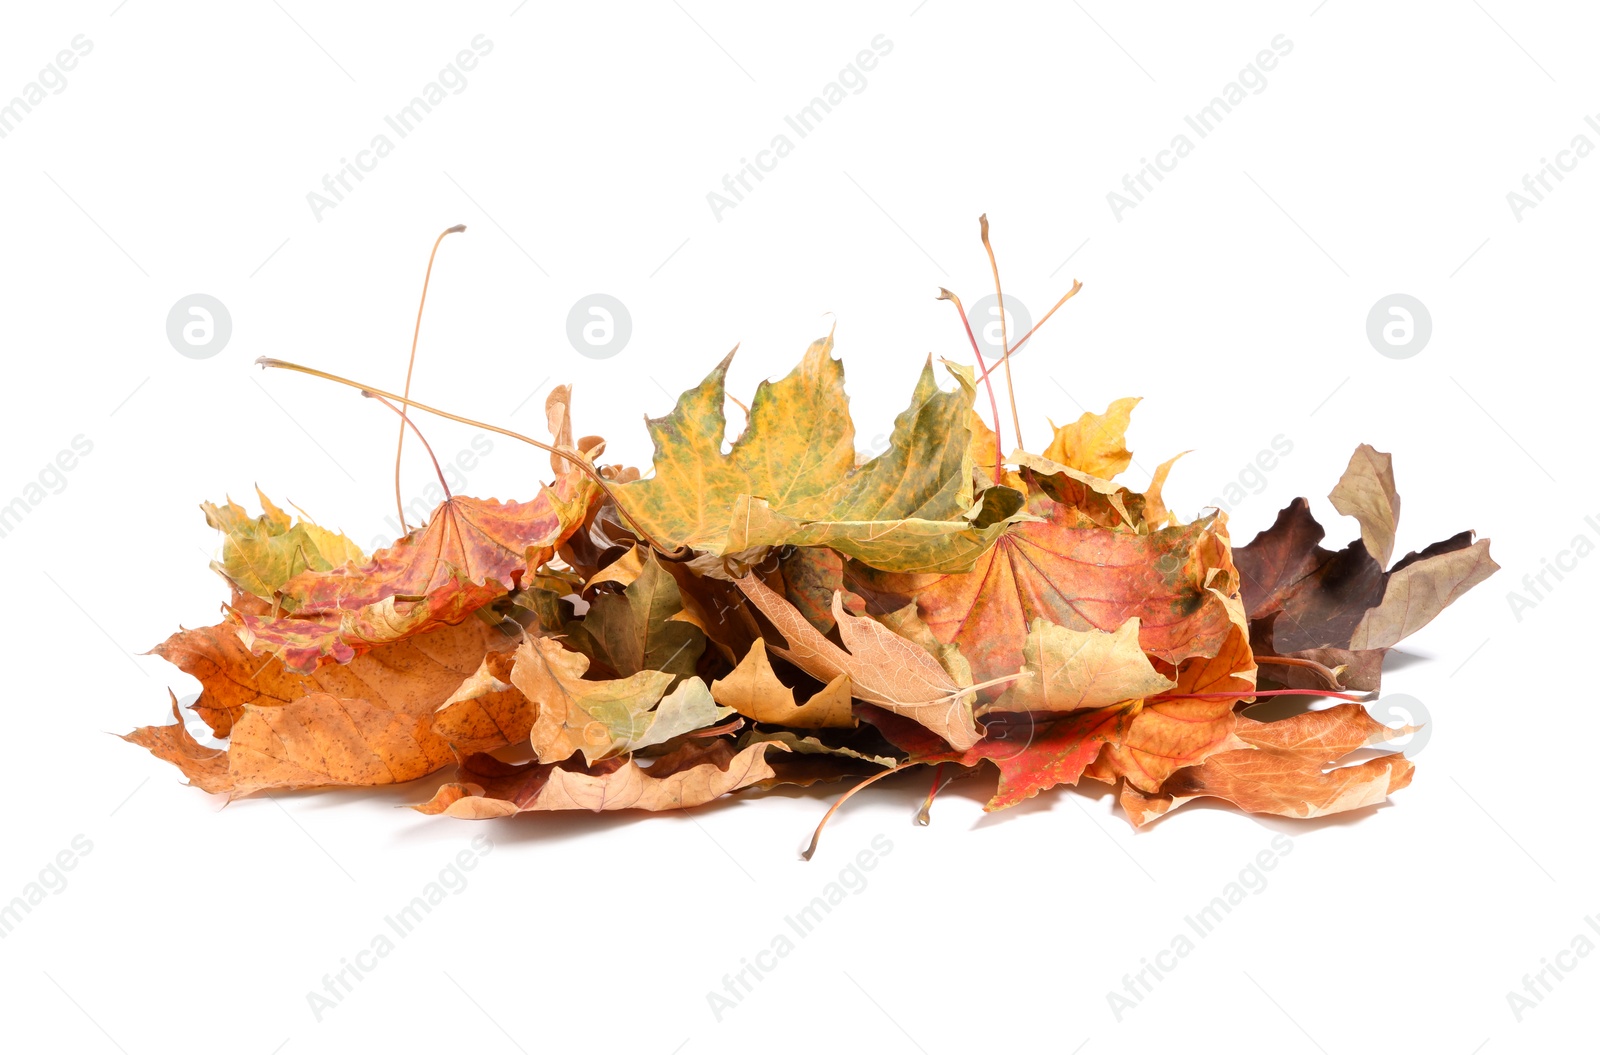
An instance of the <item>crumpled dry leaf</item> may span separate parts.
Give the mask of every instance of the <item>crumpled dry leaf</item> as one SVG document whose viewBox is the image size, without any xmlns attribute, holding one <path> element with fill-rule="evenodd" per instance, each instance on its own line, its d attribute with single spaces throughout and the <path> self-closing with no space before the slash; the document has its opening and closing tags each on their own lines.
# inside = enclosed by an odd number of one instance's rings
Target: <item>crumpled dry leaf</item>
<svg viewBox="0 0 1600 1055">
<path fill-rule="evenodd" d="M 705 684 L 697 678 L 686 679 L 670 696 L 662 697 L 675 678 L 667 672 L 645 670 L 621 679 L 597 681 L 584 680 L 590 660 L 549 638 L 528 638 L 517 648 L 510 682 L 537 706 L 530 734 L 531 744 L 540 762 L 561 762 L 580 750 L 588 763 L 666 741 L 682 733 L 714 724 L 734 711 L 716 706 Z"/>
<path fill-rule="evenodd" d="M 1145 534 L 1079 526 L 1072 509 L 1035 494 L 1027 508 L 1038 520 L 1011 525 L 969 573 L 940 575 L 898 575 L 850 564 L 847 581 L 878 610 L 891 611 L 911 602 L 940 641 L 958 643 L 979 683 L 1014 673 L 1021 667 L 1023 643 L 1033 619 L 1041 617 L 1070 629 L 1114 631 L 1132 617 L 1140 618 L 1140 646 L 1153 657 L 1173 666 L 1193 656 L 1216 655 L 1231 631 L 1225 596 L 1232 594 L 1235 575 L 1221 518 L 1214 517 Z"/>
<path fill-rule="evenodd" d="M 586 596 L 592 596 L 596 588 L 606 583 L 613 583 L 620 588 L 624 588 L 632 584 L 644 570 L 644 561 L 649 551 L 637 545 L 630 545 L 621 555 L 589 577 L 583 585 L 583 590 Z"/>
<path fill-rule="evenodd" d="M 890 742 L 908 754 L 909 760 L 926 764 L 951 763 L 969 768 L 985 761 L 999 769 L 998 789 L 984 807 L 987 812 L 1005 809 L 1058 785 L 1075 785 L 1106 744 L 1124 737 L 1135 709 L 1132 705 L 1071 712 L 1061 715 L 1001 715 L 987 723 L 984 737 L 967 749 L 953 750 L 925 729 L 900 716 L 873 708 L 863 708 L 862 717 L 876 726 Z"/>
<path fill-rule="evenodd" d="M 680 677 L 691 675 L 706 645 L 705 634 L 693 624 L 672 619 L 683 607 L 677 583 L 651 555 L 640 561 L 640 574 L 620 593 L 608 593 L 595 597 L 583 619 L 568 625 L 568 645 L 603 665 L 622 678 L 642 671 L 659 670 Z"/>
<path fill-rule="evenodd" d="M 1448 548 L 1402 561 L 1388 576 L 1382 602 L 1365 613 L 1351 636 L 1350 647 L 1355 650 L 1382 649 L 1391 647 L 1429 623 L 1446 607 L 1500 568 L 1489 555 L 1489 540 L 1483 539 L 1466 546 Z"/>
<path fill-rule="evenodd" d="M 513 647 L 521 635 L 516 626 L 494 626 L 474 618 L 375 648 L 346 664 L 327 664 L 306 675 L 296 673 L 274 658 L 252 654 L 239 638 L 239 627 L 231 622 L 178 632 L 150 651 L 199 680 L 203 691 L 192 707 L 218 737 L 227 737 L 246 706 L 281 706 L 317 691 L 339 697 L 366 699 L 409 714 L 426 714 L 449 698 L 493 650 Z"/>
<path fill-rule="evenodd" d="M 1391 549 L 1399 508 L 1389 456 L 1364 445 L 1355 452 L 1331 499 L 1361 520 L 1363 538 L 1334 553 L 1319 545 L 1326 532 L 1315 520 L 1305 499 L 1297 499 L 1280 512 L 1274 524 L 1234 552 L 1255 649 L 1267 657 L 1270 684 L 1296 688 L 1327 688 L 1327 679 L 1318 672 L 1277 663 L 1274 656 L 1340 670 L 1340 686 L 1361 691 L 1379 688 L 1384 651 L 1431 621 L 1449 604 L 1499 568 L 1489 555 L 1489 540 L 1474 541 L 1469 531 L 1407 555 L 1386 572 L 1373 554 Z"/>
<path fill-rule="evenodd" d="M 755 721 L 803 729 L 836 728 L 854 728 L 857 723 L 852 711 L 849 678 L 841 673 L 804 704 L 796 704 L 793 689 L 779 681 L 768 658 L 764 640 L 757 639 L 747 654 L 727 677 L 711 683 L 710 690 L 717 703 L 726 706 Z"/>
<path fill-rule="evenodd" d="M 788 730 L 768 730 L 752 728 L 740 735 L 737 743 L 740 748 L 759 742 L 775 742 L 788 746 L 790 756 L 768 761 L 779 767 L 799 761 L 797 756 L 824 755 L 837 759 L 849 759 L 869 763 L 874 768 L 894 768 L 901 760 L 892 754 L 879 754 L 847 746 L 830 744 L 813 735 L 804 736 Z M 841 774 L 859 771 L 860 767 L 840 766 Z"/>
<path fill-rule="evenodd" d="M 950 366 L 959 389 L 943 393 L 935 383 L 931 360 L 923 367 L 909 408 L 897 418 L 887 451 L 857 467 L 853 430 L 844 393 L 842 364 L 831 356 L 832 335 L 813 343 L 798 367 L 779 382 L 762 382 L 751 404 L 749 422 L 729 453 L 723 454 L 725 377 L 732 353 L 698 387 L 683 394 L 671 414 L 648 422 L 656 447 L 654 476 L 626 485 L 620 492 L 634 518 L 659 541 L 717 555 L 777 545 L 827 546 L 884 567 L 922 570 L 969 564 L 985 544 L 983 535 L 960 517 L 973 503 L 968 423 L 974 391 L 970 369 Z"/>
<path fill-rule="evenodd" d="M 485 754 L 470 755 L 460 763 L 459 779 L 440 788 L 429 802 L 413 807 L 422 813 L 468 819 L 485 819 L 532 811 L 635 809 L 653 811 L 689 808 L 701 805 L 734 790 L 774 779 L 777 775 L 766 760 L 767 752 L 787 750 L 781 743 L 757 742 L 736 752 L 723 738 L 701 743 L 689 743 L 643 767 L 633 760 L 609 759 L 584 768 L 573 760 L 557 763 L 510 764 Z"/>
<path fill-rule="evenodd" d="M 521 643 L 521 637 L 507 642 L 504 648 L 487 652 L 478 666 L 433 713 L 434 730 L 460 754 L 484 752 L 529 741 L 538 707 L 510 682 L 516 649 Z"/>
<path fill-rule="evenodd" d="M 1012 682 L 990 707 L 990 711 L 1042 711 L 1059 712 L 1102 708 L 1171 690 L 1176 683 L 1157 672 L 1139 645 L 1139 619 L 1133 616 L 1114 631 L 1067 629 L 1042 617 L 1034 619 L 1024 643 L 1022 671 L 1029 676 Z"/>
<path fill-rule="evenodd" d="M 367 559 L 361 549 L 347 537 L 306 520 L 296 523 L 257 489 L 264 513 L 254 519 L 229 498 L 224 506 L 202 503 L 208 524 L 224 533 L 221 561 L 213 561 L 213 568 L 239 590 L 270 602 L 277 602 L 278 592 L 293 576 L 304 571 L 327 571 Z"/>
<path fill-rule="evenodd" d="M 920 723 L 955 748 L 966 748 L 977 742 L 979 735 L 973 723 L 971 699 L 930 654 L 870 618 L 851 615 L 843 609 L 839 594 L 834 595 L 834 617 L 845 648 L 820 635 L 792 606 L 753 576 L 738 581 L 736 585 L 779 631 L 787 645 L 771 647 L 774 652 L 825 683 L 846 675 L 854 697 L 880 706 Z"/>
<path fill-rule="evenodd" d="M 201 746 L 184 727 L 175 696 L 173 702 L 174 725 L 144 727 L 122 737 L 177 765 L 195 786 L 231 799 L 273 789 L 298 789 L 338 785 L 367 786 L 401 783 L 433 773 L 453 760 L 448 744 L 432 730 L 431 717 L 377 706 L 365 700 L 315 693 L 273 708 L 248 705 L 233 726 L 226 750 Z"/>
<path fill-rule="evenodd" d="M 1377 451 L 1368 444 L 1362 444 L 1357 449 L 1345 471 L 1328 497 L 1339 513 L 1356 518 L 1361 526 L 1363 543 L 1377 564 L 1386 566 L 1393 552 L 1400 510 L 1400 497 L 1396 492 L 1391 455 Z"/>
<path fill-rule="evenodd" d="M 1171 694 L 1194 698 L 1146 701 L 1119 738 L 1110 741 L 1086 772 L 1087 777 L 1112 783 L 1120 776 L 1132 786 L 1154 792 L 1174 771 L 1197 764 L 1228 745 L 1235 726 L 1235 706 L 1252 696 L 1256 687 L 1256 663 L 1248 642 L 1248 632 L 1242 606 L 1235 598 L 1228 604 L 1233 617 L 1233 629 L 1217 656 L 1192 658 L 1181 664 Z"/>
<path fill-rule="evenodd" d="M 1240 716 L 1235 733 L 1238 748 L 1213 754 L 1199 765 L 1179 770 L 1152 796 L 1126 785 L 1120 798 L 1133 824 L 1140 826 L 1198 797 L 1220 798 L 1251 812 L 1307 819 L 1375 805 L 1410 783 L 1415 766 L 1401 754 L 1389 754 L 1339 768 L 1327 769 L 1357 749 L 1396 739 L 1415 731 L 1411 726 L 1395 730 L 1376 721 L 1358 704 L 1344 704 L 1265 724 Z"/>
<path fill-rule="evenodd" d="M 1104 480 L 1110 480 L 1128 468 L 1133 456 L 1126 446 L 1125 434 L 1130 422 L 1133 409 L 1141 400 L 1136 397 L 1113 400 L 1104 414 L 1083 413 L 1076 423 L 1056 427 L 1052 421 L 1053 437 L 1043 456 L 1057 463 Z"/>
</svg>

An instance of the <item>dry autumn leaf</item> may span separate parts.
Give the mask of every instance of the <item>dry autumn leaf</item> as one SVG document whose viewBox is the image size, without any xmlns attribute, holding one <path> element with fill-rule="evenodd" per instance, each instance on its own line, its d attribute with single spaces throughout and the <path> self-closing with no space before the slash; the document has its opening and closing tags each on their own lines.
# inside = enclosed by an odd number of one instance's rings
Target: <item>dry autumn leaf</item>
<svg viewBox="0 0 1600 1055">
<path fill-rule="evenodd" d="M 569 651 L 552 638 L 530 638 L 517 647 L 510 682 L 537 707 L 530 734 L 532 747 L 541 762 L 560 762 L 580 751 L 588 763 L 648 746 L 717 722 L 734 712 L 715 704 L 705 684 L 696 677 L 684 681 L 669 695 L 663 695 L 676 679 L 668 672 L 645 670 L 620 679 L 598 681 L 584 680 L 590 662 L 583 655 Z"/>
<path fill-rule="evenodd" d="M 328 571 L 366 560 L 364 553 L 349 538 L 305 520 L 295 522 L 258 490 L 264 513 L 251 519 L 242 508 L 230 500 L 223 506 L 202 504 L 208 524 L 222 532 L 222 559 L 211 566 L 239 590 L 274 604 L 286 582 L 302 571 Z"/>
<path fill-rule="evenodd" d="M 1140 401 L 1137 397 L 1119 399 L 1112 402 L 1104 414 L 1083 413 L 1077 422 L 1059 427 L 1052 422 L 1053 438 L 1043 453 L 1046 458 L 1091 476 L 1109 480 L 1128 468 L 1133 456 L 1126 446 L 1125 434 L 1130 423 L 1133 409 Z"/>
<path fill-rule="evenodd" d="M 1359 705 L 1346 704 L 1270 723 L 1240 717 L 1235 732 L 1237 749 L 1215 753 L 1197 766 L 1177 771 L 1155 794 L 1147 795 L 1129 785 L 1122 792 L 1122 803 L 1134 825 L 1139 826 L 1194 799 L 1204 797 L 1220 798 L 1248 811 L 1300 818 L 1310 818 L 1376 805 L 1411 782 L 1414 765 L 1401 754 L 1389 754 L 1344 767 L 1328 769 L 1358 749 L 1396 739 L 1415 731 L 1409 727 L 1395 729 L 1377 722 Z"/>
<path fill-rule="evenodd" d="M 173 701 L 174 726 L 144 727 L 123 738 L 178 766 L 191 783 L 207 791 L 234 799 L 261 791 L 344 785 L 365 786 L 401 783 L 433 773 L 453 760 L 448 744 L 433 732 L 430 717 L 379 707 L 365 700 L 341 698 L 325 693 L 314 693 L 278 707 L 245 706 L 243 715 L 232 725 L 227 750 L 210 749 L 196 742 L 184 727 L 175 697 Z"/>
<path fill-rule="evenodd" d="M 485 819 L 532 811 L 637 809 L 653 811 L 688 808 L 706 803 L 731 791 L 774 779 L 777 775 L 765 759 L 769 750 L 784 750 L 784 744 L 757 742 L 736 752 L 723 738 L 701 743 L 691 743 L 643 768 L 631 760 L 611 759 L 585 768 L 571 763 L 508 764 L 482 753 L 462 760 L 458 781 L 443 785 L 430 801 L 415 807 L 419 812 L 468 819 Z"/>
<path fill-rule="evenodd" d="M 1234 573 L 1224 529 L 1216 517 L 1144 534 L 1081 526 L 1072 509 L 1038 493 L 1026 509 L 1038 519 L 1010 525 L 970 572 L 939 575 L 896 575 L 854 563 L 847 570 L 847 582 L 880 610 L 891 611 L 914 601 L 919 615 L 942 642 L 959 644 L 979 683 L 1017 672 L 1023 660 L 1023 645 L 1033 620 L 1041 617 L 1070 629 L 1113 631 L 1134 617 L 1140 620 L 1140 644 L 1151 656 L 1172 665 L 1191 657 L 1215 655 L 1231 630 L 1226 601 L 1211 587 L 1231 584 Z"/>
<path fill-rule="evenodd" d="M 834 597 L 833 613 L 844 647 L 822 636 L 795 609 L 755 577 L 741 580 L 736 584 L 782 635 L 785 646 L 772 645 L 774 652 L 826 683 L 843 676 L 849 679 L 853 696 L 913 719 L 956 748 L 970 747 L 979 737 L 973 725 L 971 699 L 928 652 L 869 618 L 854 616 L 843 610 L 839 594 Z"/>
<path fill-rule="evenodd" d="M 986 535 L 961 518 L 973 501 L 967 422 L 974 392 L 969 370 L 951 366 L 958 391 L 940 391 L 930 361 L 924 365 L 908 409 L 897 418 L 886 452 L 857 466 L 853 425 L 849 418 L 842 363 L 831 356 L 832 335 L 812 344 L 798 368 L 778 382 L 763 382 L 751 404 L 748 423 L 729 453 L 723 454 L 725 383 L 731 352 L 698 387 L 683 394 L 671 414 L 648 423 L 656 447 L 654 475 L 623 487 L 620 497 L 643 528 L 659 540 L 717 555 L 776 545 L 825 546 L 896 570 L 932 570 L 969 565 L 985 545 Z"/>
<path fill-rule="evenodd" d="M 691 675 L 705 647 L 705 634 L 690 623 L 672 619 L 683 608 L 678 585 L 651 555 L 640 561 L 640 573 L 619 593 L 607 593 L 593 599 L 585 616 L 569 625 L 568 645 L 604 665 L 615 675 L 623 677 L 655 669 L 677 676 Z"/>
<path fill-rule="evenodd" d="M 326 664 L 307 674 L 299 674 L 272 657 L 253 655 L 240 639 L 240 626 L 227 622 L 209 627 L 179 631 L 151 651 L 200 681 L 202 692 L 192 707 L 218 737 L 226 737 L 245 706 L 280 706 L 317 691 L 346 698 L 365 698 L 408 713 L 425 714 L 448 699 L 493 650 L 514 647 L 521 631 L 513 624 L 496 626 L 475 618 L 371 649 L 345 664 Z"/>
<path fill-rule="evenodd" d="M 767 656 L 765 640 L 758 639 L 738 665 L 726 678 L 713 682 L 710 687 L 715 701 L 755 721 L 801 729 L 836 728 L 852 728 L 857 724 L 851 709 L 850 683 L 847 675 L 840 674 L 803 704 L 796 704 L 793 690 L 778 679 Z"/>
<path fill-rule="evenodd" d="M 1377 690 L 1385 651 L 1435 618 L 1448 605 L 1499 568 L 1489 555 L 1489 540 L 1474 541 L 1469 531 L 1405 556 L 1386 572 L 1377 555 L 1391 552 L 1400 505 L 1389 455 L 1361 446 L 1330 496 L 1336 507 L 1357 517 L 1363 537 L 1334 553 L 1320 546 L 1325 533 L 1302 498 L 1282 510 L 1274 524 L 1235 552 L 1254 647 L 1264 656 L 1274 682 L 1297 688 L 1329 687 L 1328 676 L 1312 667 L 1338 671 L 1341 688 Z"/>
<path fill-rule="evenodd" d="M 1029 675 L 1010 684 L 989 711 L 1029 711 L 1060 712 L 1100 708 L 1157 694 L 1173 688 L 1174 682 L 1157 672 L 1139 644 L 1139 619 L 1132 617 L 1114 631 L 1068 629 L 1041 617 L 1034 619 L 1023 646 L 1022 671 Z"/>
</svg>

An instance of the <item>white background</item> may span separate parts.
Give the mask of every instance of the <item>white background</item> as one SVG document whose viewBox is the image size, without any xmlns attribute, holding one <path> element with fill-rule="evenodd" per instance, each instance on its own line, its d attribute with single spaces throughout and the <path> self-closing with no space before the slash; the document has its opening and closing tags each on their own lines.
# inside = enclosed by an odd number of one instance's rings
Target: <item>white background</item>
<svg viewBox="0 0 1600 1055">
<path fill-rule="evenodd" d="M 1571 5 L 1456 2 L 1190 5 L 739 5 L 690 0 L 604 6 L 218 4 L 11 5 L 0 38 L 0 100 L 19 90 L 79 33 L 94 49 L 0 144 L 6 375 L 0 503 L 11 501 L 80 433 L 94 450 L 5 538 L 8 780 L 0 900 L 10 900 L 81 833 L 94 848 L 0 945 L 6 1048 L 125 1052 L 590 1049 L 639 1052 L 1040 1050 L 1567 1051 L 1590 1047 L 1600 956 L 1587 958 L 1518 1023 L 1505 999 L 1600 913 L 1590 827 L 1593 680 L 1585 669 L 1600 558 L 1586 558 L 1517 620 L 1506 595 L 1600 518 L 1592 483 L 1594 245 L 1600 160 L 1586 159 L 1519 221 L 1505 197 L 1600 113 L 1593 12 Z M 368 544 L 391 514 L 392 416 L 347 390 L 249 365 L 261 354 L 298 360 L 388 387 L 400 386 L 428 246 L 448 224 L 424 324 L 415 393 L 427 403 L 539 434 L 548 386 L 573 382 L 578 431 L 607 435 L 613 459 L 648 465 L 642 414 L 661 414 L 735 342 L 734 394 L 787 370 L 834 317 L 862 442 L 887 431 L 927 354 L 969 360 L 944 284 L 971 302 L 990 288 L 975 218 L 988 212 L 1007 287 L 1039 316 L 1076 276 L 1086 286 L 1016 361 L 1026 439 L 1122 395 L 1140 395 L 1131 480 L 1187 448 L 1167 493 L 1186 516 L 1212 501 L 1280 433 L 1294 449 L 1232 513 L 1240 543 L 1303 493 L 1340 545 L 1355 532 L 1323 499 L 1358 442 L 1393 451 L 1404 504 L 1402 551 L 1475 527 L 1506 569 L 1404 645 L 1384 685 L 1420 700 L 1432 730 L 1414 784 L 1385 809 L 1302 825 L 1193 806 L 1136 835 L 1094 784 L 985 817 L 988 776 L 946 790 L 927 829 L 910 824 L 926 775 L 882 783 L 841 811 L 813 863 L 796 854 L 835 789 L 752 796 L 682 816 L 539 816 L 479 826 L 397 810 L 432 787 L 287 795 L 220 806 L 109 733 L 161 720 L 168 691 L 195 685 L 146 650 L 179 626 L 212 623 L 224 594 L 197 502 L 264 489 Z M 494 843 L 469 880 L 319 1023 L 306 1001 L 479 833 Z M 315 219 L 306 197 L 480 33 L 494 50 L 344 201 Z M 705 1000 L 879 834 L 894 849 L 836 911 L 719 1023 Z M 1139 206 L 1115 218 L 1106 197 L 1281 33 L 1294 50 Z M 706 198 L 881 33 L 893 51 L 743 202 L 716 218 Z M 1281 833 L 1293 852 L 1120 1023 L 1106 1000 Z M 614 359 L 580 357 L 565 337 L 568 308 L 594 291 L 626 302 L 634 334 Z M 1364 333 L 1371 305 L 1401 291 L 1428 305 L 1433 339 L 1410 360 L 1379 356 Z M 214 358 L 182 358 L 164 332 L 169 308 L 196 291 L 226 303 L 234 333 Z M 482 496 L 531 497 L 548 461 L 498 439 L 465 490 Z M 426 421 L 441 455 L 467 448 L 473 429 Z M 431 478 L 415 455 L 405 469 L 413 493 Z"/>
</svg>

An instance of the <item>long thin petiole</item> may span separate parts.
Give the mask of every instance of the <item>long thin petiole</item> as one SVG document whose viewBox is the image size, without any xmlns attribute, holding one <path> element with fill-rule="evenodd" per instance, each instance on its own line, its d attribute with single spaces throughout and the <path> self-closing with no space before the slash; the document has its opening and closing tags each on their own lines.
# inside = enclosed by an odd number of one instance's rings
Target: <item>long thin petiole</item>
<svg viewBox="0 0 1600 1055">
<path fill-rule="evenodd" d="M 1013 346 L 1008 349 L 1002 359 L 1007 359 L 1018 352 L 1021 348 L 1057 310 L 1082 289 L 1082 282 L 1074 280 L 1072 288 L 1025 334 Z M 997 360 L 995 364 L 991 365 L 990 371 L 1003 360 Z"/>
<path fill-rule="evenodd" d="M 387 399 L 375 393 L 369 391 L 362 394 L 375 400 L 402 417 L 403 423 L 410 426 L 413 433 L 423 445 L 435 469 L 437 477 L 447 500 L 454 497 L 443 475 L 442 470 L 431 446 L 414 422 L 398 407 Z"/>
<path fill-rule="evenodd" d="M 447 235 L 464 231 L 466 225 L 459 224 L 445 230 L 438 236 L 430 254 L 419 304 L 404 387 L 404 397 L 408 399 L 412 381 L 421 322 L 434 260 L 439 246 Z M 398 409 L 401 419 L 398 432 L 394 479 L 396 503 L 403 535 L 408 533 L 406 524 L 401 491 L 401 460 L 404 438 L 409 419 L 404 407 Z"/>
<path fill-rule="evenodd" d="M 922 826 L 927 826 L 930 822 L 930 814 L 932 802 L 947 781 L 942 779 L 945 763 L 941 762 L 936 766 L 931 787 L 925 799 L 915 817 L 915 823 Z"/>
<path fill-rule="evenodd" d="M 265 368 L 285 369 L 341 384 L 363 392 L 385 397 L 413 408 L 464 424 L 506 436 L 568 459 L 595 482 L 628 520 L 643 542 L 664 554 L 677 554 L 681 548 L 669 548 L 660 544 L 638 523 L 627 509 L 617 498 L 608 481 L 579 453 L 570 449 L 564 450 L 514 431 L 438 409 L 384 390 L 314 368 L 268 357 L 260 357 L 255 362 Z"/>
<path fill-rule="evenodd" d="M 938 299 L 951 301 L 957 309 L 975 356 L 978 368 L 989 397 L 994 423 L 996 455 L 996 464 L 994 472 L 994 482 L 998 484 L 1002 478 L 1004 456 L 1002 447 L 998 406 L 982 353 L 971 329 L 970 323 L 959 297 L 947 289 L 940 287 Z"/>
<path fill-rule="evenodd" d="M 1248 698 L 1268 698 L 1280 696 L 1307 696 L 1333 698 L 1360 703 L 1370 702 L 1377 697 L 1372 693 L 1357 694 L 1311 689 L 1283 689 L 1279 690 L 1253 690 L 1237 692 L 1181 693 L 1164 693 L 1146 697 L 1147 701 L 1163 702 L 1175 700 L 1200 699 L 1217 699 L 1230 698 L 1242 700 Z"/>
<path fill-rule="evenodd" d="M 856 793 L 879 780 L 909 767 L 923 763 L 912 761 L 905 761 L 894 767 L 872 775 L 855 785 L 836 800 L 823 817 L 815 830 L 810 844 L 802 854 L 802 858 L 809 861 L 814 854 L 824 828 L 836 811 L 851 797 Z"/>
<path fill-rule="evenodd" d="M 1017 445 L 1020 449 L 1025 446 L 1016 403 L 1009 361 L 1009 339 L 1007 333 L 1006 315 L 1002 288 L 996 258 L 989 239 L 989 230 L 986 214 L 980 216 L 980 233 L 983 244 L 990 261 L 999 309 L 1002 334 L 1002 348 L 1006 350 L 1000 359 L 1005 365 L 1005 374 Z"/>
<path fill-rule="evenodd" d="M 1264 664 L 1297 667 L 1314 671 L 1334 689 L 1339 689 L 1343 688 L 1335 672 L 1324 664 L 1311 660 L 1293 657 L 1256 655 L 1255 659 L 1258 664 Z"/>
<path fill-rule="evenodd" d="M 968 686 L 962 687 L 952 694 L 957 696 L 964 695 L 994 686 L 1033 677 L 1033 672 L 1024 671 L 1014 674 L 1001 676 Z"/>
</svg>

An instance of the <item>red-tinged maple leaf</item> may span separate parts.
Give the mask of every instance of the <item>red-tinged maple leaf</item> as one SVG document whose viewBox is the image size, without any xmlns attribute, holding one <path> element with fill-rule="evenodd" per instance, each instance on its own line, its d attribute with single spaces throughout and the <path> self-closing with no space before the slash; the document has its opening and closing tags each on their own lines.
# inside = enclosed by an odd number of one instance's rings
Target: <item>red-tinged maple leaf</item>
<svg viewBox="0 0 1600 1055">
<path fill-rule="evenodd" d="M 1120 775 L 1132 786 L 1154 793 L 1168 777 L 1184 767 L 1193 766 L 1229 745 L 1236 725 L 1235 703 L 1250 697 L 1255 690 L 1257 670 L 1241 608 L 1234 607 L 1238 618 L 1223 648 L 1213 657 L 1195 657 L 1181 664 L 1171 695 L 1190 698 L 1148 700 L 1131 721 L 1124 736 L 1108 744 L 1084 775 L 1113 784 Z"/>
<path fill-rule="evenodd" d="M 1126 733 L 1139 705 L 1133 704 L 1073 712 L 1058 716 L 1019 714 L 990 717 L 982 740 L 964 751 L 953 750 L 932 732 L 910 720 L 869 705 L 859 705 L 860 717 L 876 726 L 886 740 L 909 755 L 905 764 L 954 763 L 968 768 L 988 761 L 1000 771 L 996 793 L 985 805 L 986 812 L 1008 808 L 1060 784 L 1075 785 L 1106 743 L 1119 741 Z"/>
<path fill-rule="evenodd" d="M 527 503 L 454 497 L 440 504 L 424 527 L 377 554 L 365 565 L 297 575 L 282 587 L 284 614 L 276 618 L 237 612 L 242 636 L 254 652 L 277 654 L 289 669 L 307 674 L 328 658 L 344 663 L 373 647 L 461 621 L 516 586 L 526 572 L 539 566 L 582 524 L 599 491 L 587 477 L 572 472 Z"/>
<path fill-rule="evenodd" d="M 846 568 L 849 585 L 867 599 L 873 612 L 895 611 L 914 600 L 919 615 L 941 642 L 959 644 L 978 682 L 1013 674 L 1023 662 L 1022 648 L 1032 619 L 1040 616 L 1070 629 L 1114 631 L 1132 617 L 1140 618 L 1140 646 L 1151 656 L 1175 667 L 1191 657 L 1217 655 L 1234 628 L 1227 601 L 1238 588 L 1222 518 L 1214 517 L 1145 533 L 1084 526 L 1076 510 L 1036 493 L 1025 509 L 1039 520 L 1013 524 L 967 573 L 932 575 L 883 573 L 853 562 Z"/>
</svg>

